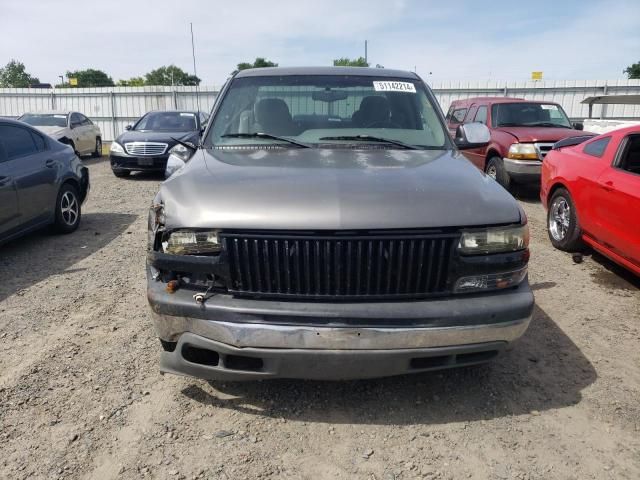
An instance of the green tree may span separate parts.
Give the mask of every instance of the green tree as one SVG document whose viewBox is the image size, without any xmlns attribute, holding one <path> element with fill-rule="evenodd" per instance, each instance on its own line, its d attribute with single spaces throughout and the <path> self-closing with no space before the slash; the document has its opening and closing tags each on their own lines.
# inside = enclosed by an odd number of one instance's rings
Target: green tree
<svg viewBox="0 0 640 480">
<path fill-rule="evenodd" d="M 39 79 L 30 75 L 26 70 L 25 65 L 21 62 L 12 59 L 11 61 L 6 64 L 4 68 L 0 68 L 0 87 L 9 88 L 26 88 L 33 84 L 40 83 Z"/>
<path fill-rule="evenodd" d="M 624 70 L 623 73 L 627 74 L 628 78 L 631 79 L 640 79 L 640 62 L 638 62 L 631 65 Z"/>
<path fill-rule="evenodd" d="M 257 57 L 253 63 L 244 62 L 237 64 L 237 71 L 253 68 L 278 67 L 278 64 L 268 60 L 262 57 Z"/>
<path fill-rule="evenodd" d="M 127 80 L 123 79 L 119 80 L 116 84 L 116 86 L 128 86 L 132 87 L 141 86 L 147 85 L 146 84 L 145 78 L 141 77 L 131 77 L 131 78 Z"/>
<path fill-rule="evenodd" d="M 103 71 L 95 69 L 84 69 L 86 70 L 67 71 L 67 78 L 77 78 L 77 87 L 83 88 L 84 87 L 97 87 L 114 86 L 113 80 Z"/>
<path fill-rule="evenodd" d="M 369 67 L 369 63 L 365 59 L 364 57 L 359 57 L 355 59 L 351 59 L 344 57 L 342 58 L 336 59 L 332 62 L 334 66 L 342 66 L 365 67 Z"/>
<path fill-rule="evenodd" d="M 146 85 L 163 86 L 179 85 L 180 86 L 195 86 L 200 84 L 201 80 L 194 75 L 191 75 L 174 65 L 170 65 L 168 66 L 163 66 L 154 70 L 153 70 L 145 75 Z"/>
</svg>

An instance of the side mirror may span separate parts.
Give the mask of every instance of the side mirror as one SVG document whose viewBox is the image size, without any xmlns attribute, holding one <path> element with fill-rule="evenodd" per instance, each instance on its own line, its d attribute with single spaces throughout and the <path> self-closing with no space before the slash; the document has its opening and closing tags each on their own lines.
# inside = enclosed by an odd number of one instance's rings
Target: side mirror
<svg viewBox="0 0 640 480">
<path fill-rule="evenodd" d="M 582 131 L 584 128 L 584 124 L 581 122 L 575 122 L 573 123 L 573 127 L 575 130 L 579 130 Z"/>
<path fill-rule="evenodd" d="M 487 126 L 479 122 L 474 122 L 461 125 L 457 127 L 454 142 L 457 147 L 461 150 L 484 147 L 488 145 L 490 141 L 490 132 Z"/>
<path fill-rule="evenodd" d="M 165 179 L 169 178 L 175 173 L 179 170 L 186 165 L 186 161 L 178 155 L 174 154 L 170 154 L 168 158 L 167 163 L 165 169 Z"/>
<path fill-rule="evenodd" d="M 125 131 L 126 130 L 128 131 L 132 129 L 132 125 L 128 124 L 130 125 L 126 125 L 125 127 Z"/>
</svg>

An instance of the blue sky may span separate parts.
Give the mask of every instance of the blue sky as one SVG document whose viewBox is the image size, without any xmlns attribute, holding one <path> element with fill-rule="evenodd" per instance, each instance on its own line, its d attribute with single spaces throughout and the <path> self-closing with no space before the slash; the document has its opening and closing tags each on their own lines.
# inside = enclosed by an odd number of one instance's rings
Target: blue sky
<svg viewBox="0 0 640 480">
<path fill-rule="evenodd" d="M 115 79 L 141 75 L 158 66 L 173 63 L 187 70 L 192 70 L 189 22 L 194 22 L 199 75 L 207 85 L 220 85 L 238 62 L 264 56 L 282 65 L 330 65 L 335 57 L 356 57 L 364 54 L 364 39 L 369 40 L 369 61 L 390 68 L 413 69 L 432 82 L 447 80 L 527 80 L 534 69 L 543 71 L 546 79 L 623 79 L 622 69 L 640 59 L 640 0 L 602 1 L 555 0 L 518 1 L 366 0 L 240 0 L 234 1 L 163 0 L 145 1 L 99 0 L 92 2 L 73 0 L 0 0 L 0 30 L 5 41 L 0 42 L 0 65 L 14 58 L 24 62 L 29 70 L 43 81 L 53 82 L 67 70 L 92 67 L 103 69 Z"/>
</svg>

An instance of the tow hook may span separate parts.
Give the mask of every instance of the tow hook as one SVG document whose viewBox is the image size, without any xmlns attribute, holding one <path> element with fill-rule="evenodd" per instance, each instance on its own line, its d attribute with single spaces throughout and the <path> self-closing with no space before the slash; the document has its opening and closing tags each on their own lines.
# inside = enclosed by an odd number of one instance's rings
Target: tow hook
<svg viewBox="0 0 640 480">
<path fill-rule="evenodd" d="M 204 304 L 205 300 L 205 295 L 202 293 L 197 293 L 193 295 L 193 299 L 195 300 L 197 304 L 202 305 Z"/>
</svg>

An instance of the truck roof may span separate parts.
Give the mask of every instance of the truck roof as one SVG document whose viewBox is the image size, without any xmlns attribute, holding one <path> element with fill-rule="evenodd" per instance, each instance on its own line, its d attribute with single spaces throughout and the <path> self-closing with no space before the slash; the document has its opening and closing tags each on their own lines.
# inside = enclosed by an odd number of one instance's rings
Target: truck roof
<svg viewBox="0 0 640 480">
<path fill-rule="evenodd" d="M 310 75 L 338 75 L 361 76 L 382 77 L 405 78 L 414 80 L 419 79 L 418 75 L 413 72 L 381 68 L 353 67 L 334 67 L 271 67 L 250 69 L 242 70 L 236 74 L 236 78 L 266 76 Z"/>
<path fill-rule="evenodd" d="M 468 105 L 477 103 L 482 104 L 510 103 L 521 103 L 548 104 L 550 103 L 555 104 L 557 103 L 552 101 L 538 100 L 528 100 L 523 98 L 505 97 L 472 97 L 465 99 L 455 100 L 451 102 L 451 106 L 455 106 Z"/>
</svg>

